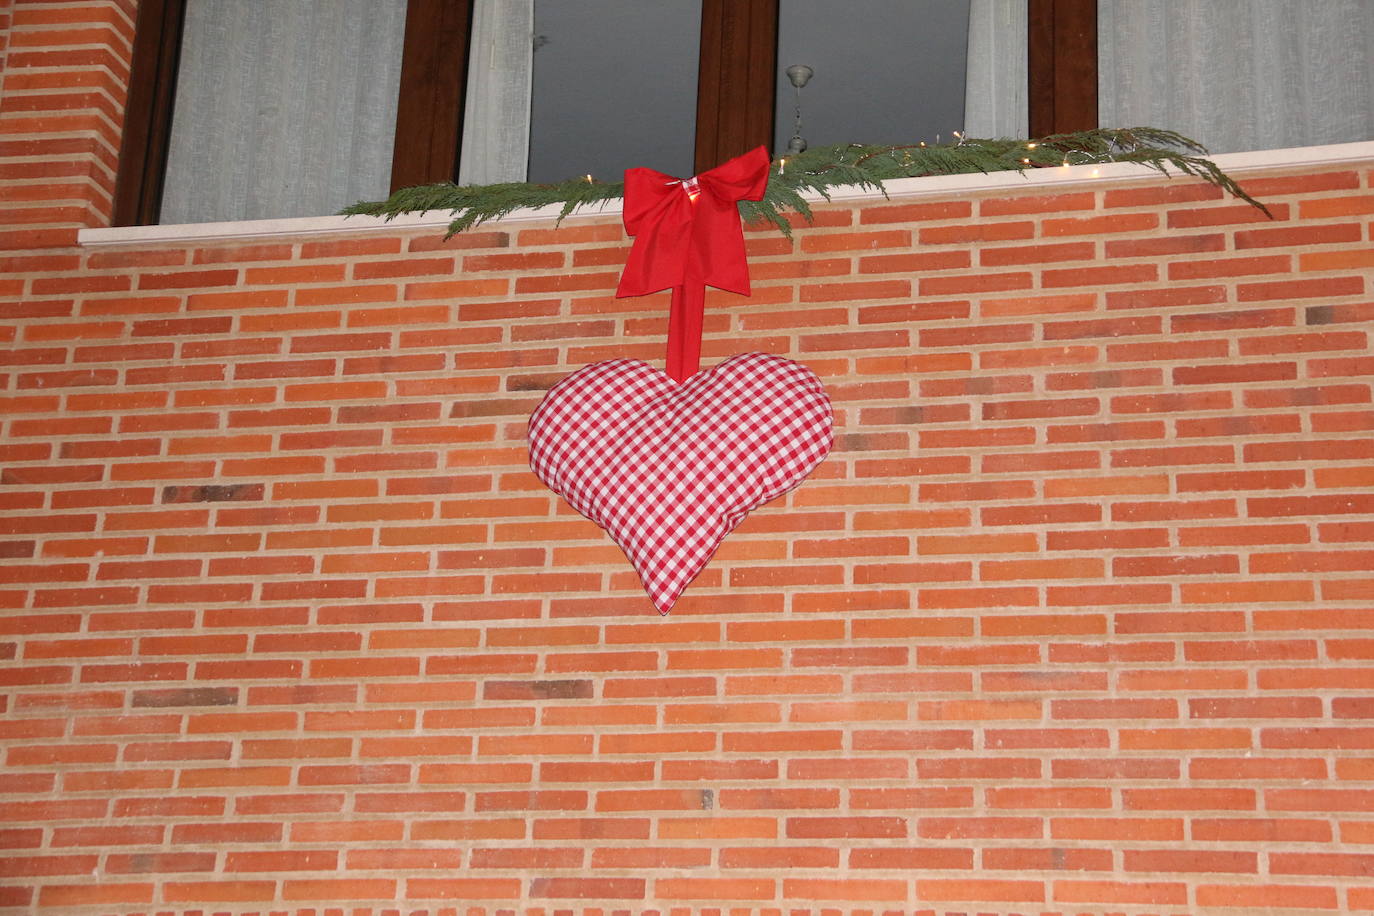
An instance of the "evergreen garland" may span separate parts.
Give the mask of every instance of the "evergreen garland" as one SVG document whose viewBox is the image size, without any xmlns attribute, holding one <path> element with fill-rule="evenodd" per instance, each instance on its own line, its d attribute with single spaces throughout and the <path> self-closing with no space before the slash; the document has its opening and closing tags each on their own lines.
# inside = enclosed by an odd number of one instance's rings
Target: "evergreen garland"
<svg viewBox="0 0 1374 916">
<path fill-rule="evenodd" d="M 1052 136 L 1036 141 L 956 137 L 951 143 L 884 146 L 849 144 L 821 147 L 773 161 L 763 200 L 738 202 L 742 218 L 747 222 L 769 221 L 790 238 L 791 228 L 784 215 L 791 210 L 809 221 L 812 213 L 802 193 L 813 192 L 828 200 L 830 189 L 852 185 L 885 193 L 883 182 L 898 178 L 977 173 L 1112 162 L 1138 162 L 1169 176 L 1169 167 L 1213 185 L 1270 215 L 1269 210 L 1206 157 L 1207 150 L 1195 141 L 1171 131 L 1154 128 L 1100 129 Z M 373 215 L 390 219 L 403 213 L 445 210 L 453 213 L 447 236 L 521 209 L 561 203 L 560 221 L 577 209 L 623 197 L 623 182 L 599 182 L 588 176 L 555 184 L 508 183 L 482 186 L 461 186 L 448 182 L 401 189 L 380 202 L 360 202 L 340 211 L 345 215 Z"/>
</svg>

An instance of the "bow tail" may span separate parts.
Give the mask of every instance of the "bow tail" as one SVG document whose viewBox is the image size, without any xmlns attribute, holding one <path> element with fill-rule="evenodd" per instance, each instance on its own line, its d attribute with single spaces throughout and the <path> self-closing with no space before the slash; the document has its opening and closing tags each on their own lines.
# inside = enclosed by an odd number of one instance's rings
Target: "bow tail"
<svg viewBox="0 0 1374 916">
<path fill-rule="evenodd" d="M 699 371 L 703 324 L 705 285 L 701 280 L 688 277 L 684 282 L 672 288 L 666 359 L 666 372 L 674 381 L 683 382 Z"/>
</svg>

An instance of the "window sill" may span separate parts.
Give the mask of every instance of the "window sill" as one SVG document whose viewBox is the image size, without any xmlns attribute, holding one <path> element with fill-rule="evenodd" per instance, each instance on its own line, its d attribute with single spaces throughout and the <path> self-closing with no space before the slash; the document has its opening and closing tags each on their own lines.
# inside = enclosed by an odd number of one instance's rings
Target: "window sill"
<svg viewBox="0 0 1374 916">
<path fill-rule="evenodd" d="M 446 211 L 403 215 L 389 221 L 371 216 L 329 216 L 250 221 L 85 229 L 79 231 L 77 243 L 83 247 L 141 247 L 166 244 L 211 242 L 359 232 L 372 233 L 411 229 L 442 230 L 450 223 Z M 899 179 L 885 183 L 889 199 L 973 194 L 1029 188 L 1054 190 L 1077 185 L 1135 181 L 1160 175 L 1156 170 L 1132 163 L 1109 163 L 1036 170 Z M 1247 173 L 1278 168 L 1305 168 L 1374 161 L 1374 140 L 1353 143 L 1224 154 L 1213 157 L 1213 161 L 1228 174 L 1239 179 Z M 519 210 L 497 221 L 500 225 L 555 219 L 562 206 L 550 206 Z M 854 187 L 831 192 L 831 201 L 883 200 L 880 192 Z M 574 212 L 568 219 L 621 214 L 619 201 Z M 808 201 L 824 201 L 819 195 L 808 195 Z"/>
</svg>

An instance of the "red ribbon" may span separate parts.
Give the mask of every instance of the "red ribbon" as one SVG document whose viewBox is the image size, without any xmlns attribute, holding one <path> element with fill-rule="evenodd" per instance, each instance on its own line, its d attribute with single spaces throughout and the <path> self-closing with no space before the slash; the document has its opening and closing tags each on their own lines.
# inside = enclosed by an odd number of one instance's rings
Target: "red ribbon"
<svg viewBox="0 0 1374 916">
<path fill-rule="evenodd" d="M 760 200 L 766 188 L 770 161 L 765 147 L 759 147 L 686 181 L 644 167 L 625 171 L 624 222 L 627 232 L 635 238 L 615 296 L 632 297 L 672 288 L 666 367 L 667 375 L 680 382 L 699 370 L 705 285 L 748 296 L 750 284 L 737 200 Z"/>
</svg>

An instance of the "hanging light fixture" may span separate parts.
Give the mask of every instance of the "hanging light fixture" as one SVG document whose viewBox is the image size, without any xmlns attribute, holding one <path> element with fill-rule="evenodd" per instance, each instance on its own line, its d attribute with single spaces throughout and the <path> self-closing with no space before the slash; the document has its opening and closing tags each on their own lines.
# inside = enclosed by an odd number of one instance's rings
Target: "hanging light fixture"
<svg viewBox="0 0 1374 916">
<path fill-rule="evenodd" d="M 787 145 L 788 154 L 797 154 L 805 151 L 809 145 L 802 135 L 802 123 L 801 90 L 809 81 L 815 72 L 809 65 L 795 64 L 786 68 L 785 72 L 796 93 L 794 128 L 793 135 Z"/>
</svg>

